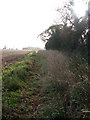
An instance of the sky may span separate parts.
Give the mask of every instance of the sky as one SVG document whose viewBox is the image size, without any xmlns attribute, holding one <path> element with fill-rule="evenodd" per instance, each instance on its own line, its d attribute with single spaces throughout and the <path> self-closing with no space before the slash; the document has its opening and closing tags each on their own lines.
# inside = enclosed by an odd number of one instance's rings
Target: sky
<svg viewBox="0 0 90 120">
<path fill-rule="evenodd" d="M 65 2 L 68 2 L 68 0 L 0 0 L 0 49 L 1 49 L 5 46 L 8 48 L 16 48 L 21 49 L 24 47 L 35 47 L 44 48 L 45 45 L 40 38 L 38 38 L 36 37 L 50 26 L 54 24 L 58 17 L 58 12 L 56 11 L 58 7 L 59 8 L 62 7 Z M 81 14 L 84 15 L 83 13 L 85 12 L 84 7 L 84 5 L 79 2 L 83 0 L 73 0 L 76 2 L 75 5 L 74 9 L 76 12 L 76 14 L 80 16 Z"/>
<path fill-rule="evenodd" d="M 0 0 L 0 48 L 2 48 L 5 46 L 8 48 L 16 48 L 21 49 L 24 47 L 29 47 L 29 46 L 33 47 L 37 47 L 44 48 L 44 43 L 39 39 L 41 38 L 37 38 L 37 36 L 51 25 L 55 23 L 54 22 L 57 17 L 57 12 L 56 10 L 58 7 L 63 5 L 63 0 Z"/>
</svg>

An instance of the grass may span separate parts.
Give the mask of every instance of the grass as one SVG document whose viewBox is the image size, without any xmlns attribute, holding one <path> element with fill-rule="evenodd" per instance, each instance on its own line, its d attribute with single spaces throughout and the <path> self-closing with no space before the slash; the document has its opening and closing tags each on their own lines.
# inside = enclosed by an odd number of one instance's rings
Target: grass
<svg viewBox="0 0 90 120">
<path fill-rule="evenodd" d="M 57 51 L 39 51 L 39 53 L 32 53 L 28 54 L 25 58 L 13 65 L 13 64 L 8 67 L 7 66 L 3 68 L 3 118 L 6 119 L 10 119 L 14 118 L 19 119 L 19 118 L 23 119 L 34 118 L 38 120 L 39 118 L 43 118 L 52 119 L 50 118 L 57 119 L 74 119 L 85 118 L 89 118 L 89 114 L 87 113 L 82 112 L 85 111 L 90 111 L 90 107 L 89 103 L 90 99 L 89 92 L 90 88 L 90 84 L 87 77 L 87 62 L 84 58 L 72 57 L 65 56 L 64 54 Z"/>
<path fill-rule="evenodd" d="M 3 73 L 2 77 L 3 83 L 3 117 L 4 119 L 8 119 L 14 116 L 15 118 L 15 116 L 12 112 L 12 111 L 16 113 L 15 114 L 17 113 L 16 117 L 19 114 L 25 113 L 25 110 L 26 112 L 29 108 L 27 108 L 27 110 L 26 109 L 26 103 L 25 103 L 27 100 L 28 104 L 28 107 L 31 106 L 30 104 L 31 98 L 29 97 L 33 95 L 35 90 L 34 88 L 34 84 L 36 84 L 36 78 L 37 76 L 35 74 L 33 69 L 32 68 L 34 67 L 33 62 L 33 60 L 35 56 L 34 57 L 30 54 L 24 59 L 23 59 L 15 64 L 13 66 L 13 64 L 9 66 L 5 66 L 2 70 L 2 75 Z M 25 108 L 22 108 L 22 104 L 23 106 Z M 26 98 L 26 101 L 25 100 Z"/>
<path fill-rule="evenodd" d="M 31 62 L 29 63 L 28 64 L 30 64 L 29 67 L 26 63 L 28 62 L 26 61 L 22 61 L 20 62 L 15 63 L 17 64 L 10 66 L 12 67 L 6 67 L 8 66 L 4 67 L 5 68 L 1 71 L 3 71 L 3 79 L 2 77 L 3 81 L 3 84 L 4 88 L 10 90 L 8 91 L 14 90 L 14 91 L 21 88 L 21 87 L 23 83 L 27 78 L 26 77 L 28 76 L 28 72 L 30 72 L 31 68 L 30 68 L 31 64 Z"/>
<path fill-rule="evenodd" d="M 46 86 L 44 89 L 46 98 L 51 99 L 46 103 L 49 105 L 44 104 L 41 108 L 41 111 L 44 111 L 43 116 L 50 118 L 58 118 L 56 119 L 65 118 L 71 119 L 82 118 L 89 118 L 89 114 L 87 113 L 82 112 L 85 111 L 90 111 L 90 107 L 89 103 L 90 99 L 89 94 L 90 85 L 87 74 L 88 70 L 88 66 L 87 61 L 83 58 L 79 56 L 72 56 L 69 58 L 62 53 L 61 53 L 57 51 L 53 51 L 49 50 L 51 51 L 44 51 L 39 54 L 44 55 L 42 56 L 46 57 L 47 69 L 48 74 L 44 81 L 44 86 Z M 55 109 L 55 113 L 54 111 L 53 109 Z"/>
</svg>

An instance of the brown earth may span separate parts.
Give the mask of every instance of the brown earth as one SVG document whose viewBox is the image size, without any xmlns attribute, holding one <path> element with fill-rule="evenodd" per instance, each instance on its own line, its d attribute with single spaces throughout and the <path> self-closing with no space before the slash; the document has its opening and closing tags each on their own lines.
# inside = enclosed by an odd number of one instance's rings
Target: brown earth
<svg viewBox="0 0 90 120">
<path fill-rule="evenodd" d="M 17 50 L 18 51 L 14 50 L 15 51 L 11 50 L 13 51 L 9 50 L 11 51 L 7 50 L 2 51 L 2 54 L 0 56 L 0 58 L 2 63 L 2 67 L 4 67 L 4 66 L 9 64 L 10 63 L 16 63 L 14 62 L 19 61 L 20 58 L 24 58 L 26 55 L 30 53 L 30 51 L 25 51 L 21 50 L 23 51 L 19 50 L 21 51 Z"/>
</svg>

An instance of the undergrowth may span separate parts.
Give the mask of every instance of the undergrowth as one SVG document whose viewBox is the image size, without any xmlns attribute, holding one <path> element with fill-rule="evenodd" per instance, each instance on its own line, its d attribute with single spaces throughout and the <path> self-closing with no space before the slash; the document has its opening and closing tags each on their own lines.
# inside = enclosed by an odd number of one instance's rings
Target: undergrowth
<svg viewBox="0 0 90 120">
<path fill-rule="evenodd" d="M 48 74 L 44 81 L 45 81 L 44 84 L 44 90 L 46 98 L 47 99 L 48 97 L 49 101 L 48 99 L 45 105 L 44 103 L 39 109 L 41 109 L 41 111 L 44 111 L 43 116 L 46 118 L 52 118 L 59 119 L 63 118 L 68 119 L 74 119 L 87 118 L 87 120 L 90 116 L 90 103 L 89 105 L 90 97 L 89 93 L 90 87 L 90 83 L 88 79 L 88 65 L 87 61 L 83 58 L 79 56 L 71 56 L 69 57 L 64 55 L 63 53 L 56 51 L 48 50 L 50 51 L 41 51 L 40 54 L 46 58 L 47 64 L 47 70 Z"/>
<path fill-rule="evenodd" d="M 3 95 L 2 99 L 3 103 L 3 119 L 10 119 L 17 118 L 21 117 L 22 118 L 23 113 L 25 114 L 32 111 L 32 106 L 31 104 L 33 100 L 32 101 L 31 96 L 33 96 L 37 92 L 35 88 L 38 78 L 38 76 L 35 70 L 34 69 L 34 62 L 36 58 L 36 55 L 33 53 L 32 55 L 31 53 L 29 54 L 23 59 L 21 59 L 21 61 L 14 63 L 16 64 L 11 64 L 2 68 L 2 78 L 3 84 L 2 91 Z M 24 119 L 25 117 L 27 118 L 24 114 Z M 31 116 L 32 118 L 32 115 L 30 112 Z"/>
<path fill-rule="evenodd" d="M 41 51 L 40 50 L 38 54 L 34 53 L 31 53 L 25 57 L 26 58 L 22 60 L 13 65 L 13 64 L 9 66 L 5 66 L 2 70 L 3 76 L 3 118 L 6 119 L 16 118 L 16 119 L 20 118 L 27 119 L 34 118 L 38 120 L 40 119 L 38 118 L 45 119 L 43 118 L 52 119 L 74 119 L 87 118 L 87 120 L 90 116 L 90 103 L 89 105 L 90 97 L 89 92 L 90 88 L 90 84 L 88 78 L 88 66 L 87 62 L 84 58 L 80 57 L 74 56 L 69 57 L 62 53 L 57 51 L 53 51 L 49 50 L 50 51 Z"/>
</svg>

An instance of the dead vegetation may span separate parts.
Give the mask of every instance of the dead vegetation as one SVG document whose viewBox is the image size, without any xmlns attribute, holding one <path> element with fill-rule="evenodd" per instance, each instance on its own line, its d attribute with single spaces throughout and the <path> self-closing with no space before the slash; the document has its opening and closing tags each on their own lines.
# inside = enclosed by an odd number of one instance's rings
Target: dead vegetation
<svg viewBox="0 0 90 120">
<path fill-rule="evenodd" d="M 63 53 L 56 51 L 48 50 L 50 51 L 40 51 L 40 54 L 46 58 L 47 73 L 48 74 L 47 77 L 48 81 L 58 83 L 62 81 L 65 82 L 66 81 L 72 83 L 73 80 L 71 79 L 73 79 L 72 74 L 74 74 L 70 71 L 69 66 L 69 60 Z"/>
<path fill-rule="evenodd" d="M 44 88 L 49 88 L 48 91 L 49 92 L 51 92 L 51 88 L 53 90 L 53 94 L 52 97 L 57 100 L 55 100 L 57 105 L 55 106 L 59 106 L 61 107 L 57 107 L 58 115 L 56 115 L 56 118 L 62 118 L 62 117 L 74 119 L 75 118 L 89 118 L 89 114 L 84 114 L 86 113 L 82 111 L 84 110 L 85 111 L 90 110 L 89 101 L 90 99 L 89 94 L 90 84 L 88 80 L 87 71 L 87 65 L 86 61 L 82 58 L 83 59 L 77 57 L 73 59 L 65 55 L 64 54 L 64 53 L 56 51 L 49 50 L 47 51 L 40 51 L 40 54 L 45 57 L 46 61 L 47 70 L 47 74 L 45 78 L 43 80 L 43 86 L 45 91 L 46 89 Z M 81 77 L 84 76 L 83 78 Z M 52 106 L 53 108 L 53 103 Z M 71 59 L 71 61 L 69 60 Z M 78 66 L 78 70 L 77 68 Z"/>
</svg>

